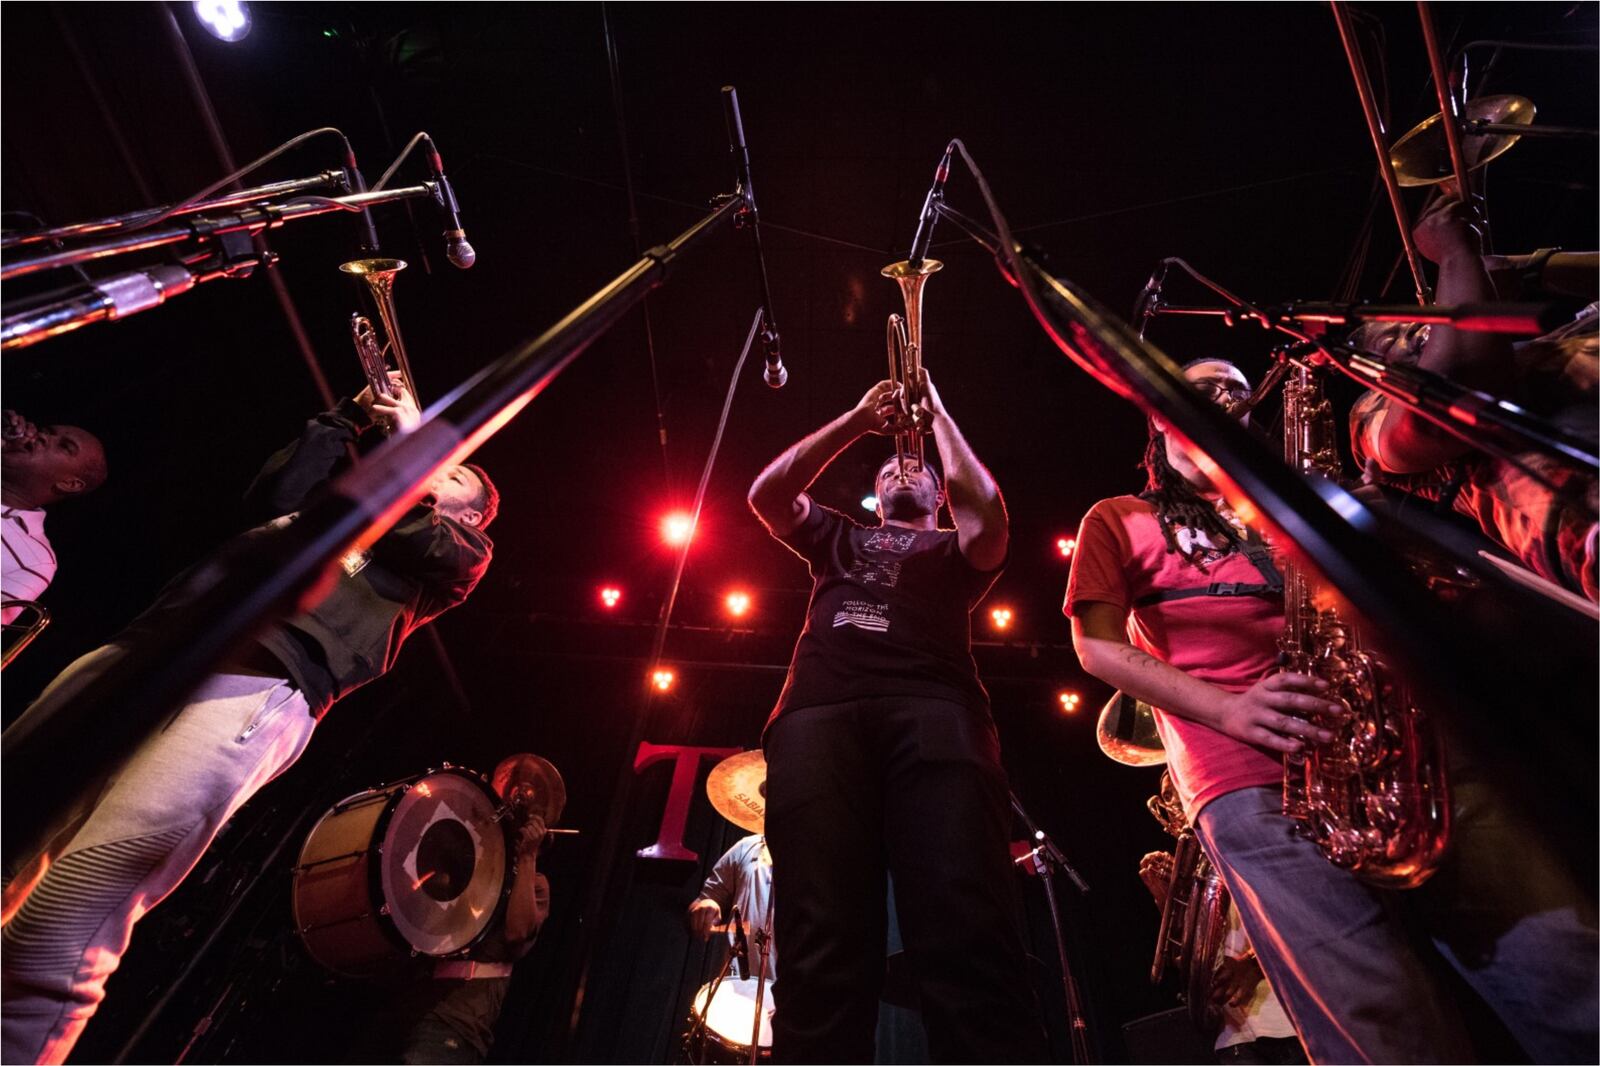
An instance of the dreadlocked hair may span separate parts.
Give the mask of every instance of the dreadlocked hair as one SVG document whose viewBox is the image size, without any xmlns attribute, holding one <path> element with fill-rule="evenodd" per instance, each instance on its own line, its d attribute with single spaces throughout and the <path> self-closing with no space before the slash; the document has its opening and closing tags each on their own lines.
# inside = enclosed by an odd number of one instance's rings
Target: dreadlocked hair
<svg viewBox="0 0 1600 1066">
<path fill-rule="evenodd" d="M 1167 459 L 1164 434 L 1151 424 L 1147 450 L 1140 464 L 1147 472 L 1147 485 L 1138 498 L 1148 501 L 1155 507 L 1169 553 L 1176 553 L 1203 573 L 1207 572 L 1203 547 L 1185 551 L 1177 539 L 1177 530 L 1183 527 L 1202 534 L 1212 545 L 1225 545 L 1225 554 L 1242 547 L 1243 542 L 1236 529 L 1218 513 L 1214 505 L 1198 493 L 1190 483 L 1170 465 Z"/>
</svg>

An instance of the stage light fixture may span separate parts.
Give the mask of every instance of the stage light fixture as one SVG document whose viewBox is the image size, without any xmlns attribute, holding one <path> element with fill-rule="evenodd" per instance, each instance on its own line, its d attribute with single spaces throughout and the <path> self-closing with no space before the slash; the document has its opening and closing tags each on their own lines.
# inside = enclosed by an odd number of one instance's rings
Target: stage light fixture
<svg viewBox="0 0 1600 1066">
<path fill-rule="evenodd" d="M 599 596 L 603 606 L 607 609 L 612 609 L 616 607 L 622 597 L 622 589 L 612 586 L 605 586 L 600 589 Z"/>
<path fill-rule="evenodd" d="M 1062 537 L 1057 539 L 1056 546 L 1061 557 L 1068 559 L 1072 558 L 1076 551 L 1077 543 L 1076 538 Z"/>
<path fill-rule="evenodd" d="M 651 676 L 651 683 L 658 691 L 665 692 L 672 688 L 675 678 L 673 671 L 666 669 L 656 669 Z"/>
<path fill-rule="evenodd" d="M 991 625 L 996 629 L 1004 630 L 1009 628 L 1013 619 L 1013 611 L 1008 607 L 995 607 L 990 612 Z"/>
<path fill-rule="evenodd" d="M 661 533 L 664 541 L 669 545 L 675 547 L 681 546 L 691 539 L 694 529 L 694 522 L 689 514 L 679 511 L 670 513 L 661 522 Z"/>
<path fill-rule="evenodd" d="M 1071 690 L 1064 690 L 1059 693 L 1057 698 L 1063 713 L 1068 714 L 1075 714 L 1081 705 L 1081 694 Z"/>
<path fill-rule="evenodd" d="M 192 6 L 196 17 L 204 28 L 217 39 L 231 43 L 241 40 L 250 32 L 252 21 L 248 5 L 240 0 L 195 0 Z"/>
<path fill-rule="evenodd" d="M 743 591 L 734 591 L 727 594 L 725 604 L 729 614 L 737 618 L 746 615 L 751 605 L 751 597 Z"/>
<path fill-rule="evenodd" d="M 874 495 L 868 495 L 861 500 L 861 507 L 868 512 L 876 512 L 879 503 L 878 498 Z"/>
</svg>

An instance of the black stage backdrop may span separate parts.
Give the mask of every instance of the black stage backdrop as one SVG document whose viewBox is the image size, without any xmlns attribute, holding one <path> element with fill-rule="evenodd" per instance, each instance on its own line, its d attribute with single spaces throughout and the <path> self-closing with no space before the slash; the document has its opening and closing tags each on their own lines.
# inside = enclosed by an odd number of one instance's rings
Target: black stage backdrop
<svg viewBox="0 0 1600 1066">
<path fill-rule="evenodd" d="M 700 770 L 686 838 L 697 863 L 632 859 L 655 836 L 672 770 L 660 763 L 640 774 L 625 804 L 615 904 L 602 910 L 579 1025 L 570 1027 L 598 848 L 639 713 L 650 743 L 754 747 L 803 617 L 805 567 L 761 533 L 742 500 L 752 476 L 784 446 L 853 403 L 881 374 L 883 321 L 899 298 L 877 270 L 903 256 L 932 167 L 950 136 L 965 138 L 1013 223 L 1067 275 L 1114 307 L 1129 306 L 1158 258 L 1178 254 L 1257 301 L 1333 296 L 1364 224 L 1372 235 L 1359 295 L 1380 296 L 1399 245 L 1385 207 L 1371 213 L 1373 157 L 1330 16 L 1321 5 L 490 5 L 254 4 L 251 36 L 231 46 L 204 35 L 187 4 L 172 7 L 241 163 L 316 125 L 346 130 L 371 181 L 415 129 L 428 129 L 447 161 L 480 262 L 467 274 L 448 268 L 427 210 L 379 212 L 385 251 L 409 260 L 397 297 L 422 392 L 430 400 L 569 309 L 634 260 L 618 103 L 644 246 L 670 239 L 731 183 L 717 89 L 739 86 L 790 384 L 767 391 L 751 366 L 739 387 L 666 649 L 677 687 L 646 702 L 644 661 L 671 566 L 658 518 L 691 498 L 757 292 L 749 244 L 730 232 L 654 297 L 629 317 L 479 453 L 505 493 L 494 567 L 469 604 L 436 625 L 444 653 L 418 638 L 394 674 L 336 708 L 303 761 L 247 807 L 180 891 L 145 921 L 75 1060 L 303 1062 L 356 1058 L 382 988 L 328 977 L 306 958 L 289 920 L 288 870 L 312 821 L 338 798 L 449 763 L 480 770 L 515 750 L 539 751 L 563 769 L 571 795 L 565 823 L 583 832 L 546 852 L 555 910 L 536 950 L 518 970 L 494 1056 L 501 1061 L 663 1061 L 673 1050 L 690 995 L 716 968 L 680 921 L 711 861 L 739 835 L 708 808 Z M 1109 693 L 1078 670 L 1058 608 L 1067 567 L 1056 548 L 1095 499 L 1137 489 L 1143 422 L 1060 357 L 980 251 L 941 228 L 935 250 L 948 266 L 927 288 L 927 361 L 951 410 L 1006 492 L 1013 523 L 1012 565 L 974 621 L 1014 789 L 1093 886 L 1087 897 L 1061 886 L 1072 956 L 1098 1055 L 1123 1060 L 1122 1023 L 1173 1005 L 1146 981 L 1157 915 L 1134 872 L 1140 855 L 1166 842 L 1142 808 L 1157 774 L 1113 765 L 1093 747 L 1093 712 Z M 112 482 L 49 520 L 62 569 L 46 600 L 57 619 L 3 681 L 8 721 L 67 661 L 115 633 L 172 575 L 237 528 L 236 500 L 258 466 L 320 403 L 268 284 L 217 281 L 162 308 L 4 356 L 4 403 L 38 419 L 85 424 L 107 441 Z M 4 225 L 73 221 L 180 199 L 222 174 L 176 61 L 160 4 L 6 5 L 1 46 Z M 1595 125 L 1594 4 L 1439 5 L 1446 41 L 1507 39 L 1592 50 L 1505 51 L 1489 88 L 1532 95 L 1544 122 Z M 1594 142 L 1527 141 L 1489 171 L 1498 249 L 1595 246 Z M 360 387 L 344 326 L 356 297 L 334 268 L 356 245 L 349 221 L 329 216 L 272 234 L 280 270 L 336 392 Z M 1433 110 L 1413 9 L 1386 4 L 1361 19 L 1387 46 L 1382 71 L 1396 131 Z M 1259 374 L 1267 342 L 1208 323 L 1157 321 L 1152 338 L 1179 357 L 1228 353 Z M 1037 881 L 1018 876 L 1044 1003 L 1064 1059 L 1053 947 Z M 881 442 L 851 448 L 818 483 L 819 499 L 856 514 Z M 330 141 L 281 158 L 259 180 L 302 176 L 338 163 Z M 950 201 L 980 214 L 970 175 L 956 171 Z M 736 585 L 754 598 L 750 615 L 729 620 L 721 600 Z M 1014 610 L 1006 633 L 982 625 L 991 604 Z M 606 60 L 608 26 L 619 63 L 616 96 Z M 604 584 L 624 590 L 615 612 L 599 605 Z M 1081 693 L 1081 710 L 1063 715 L 1057 692 Z M 914 1056 L 901 1025 L 886 1044 Z"/>
</svg>

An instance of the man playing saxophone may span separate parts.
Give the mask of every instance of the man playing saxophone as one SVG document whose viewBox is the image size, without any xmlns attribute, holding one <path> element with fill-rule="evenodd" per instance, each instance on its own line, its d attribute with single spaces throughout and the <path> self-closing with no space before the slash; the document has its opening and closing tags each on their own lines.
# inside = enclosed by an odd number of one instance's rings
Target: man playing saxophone
<svg viewBox="0 0 1600 1066">
<path fill-rule="evenodd" d="M 1323 710 L 1341 714 L 1320 678 L 1278 670 L 1279 639 L 1284 630 L 1283 581 L 1259 536 L 1239 520 L 1195 461 L 1152 419 L 1144 465 L 1149 476 L 1144 492 L 1097 502 L 1083 520 L 1064 607 L 1085 670 L 1157 708 L 1157 723 L 1185 812 L 1228 887 L 1257 956 L 1314 1062 L 1460 1062 L 1474 1059 L 1456 1008 L 1430 974 L 1432 961 L 1397 918 L 1397 900 L 1334 865 L 1283 815 L 1283 755 L 1333 740 L 1333 734 L 1305 719 Z M 1478 881 L 1498 889 L 1485 912 L 1471 912 L 1470 894 L 1441 892 L 1429 929 L 1443 955 L 1496 1011 L 1535 1061 L 1588 1061 L 1596 1054 L 1594 913 L 1530 838 L 1490 867 L 1469 830 L 1435 882 Z M 1250 396 L 1249 382 L 1230 362 L 1212 359 L 1189 364 L 1184 375 L 1213 402 L 1229 406 Z M 1433 882 L 1406 899 L 1429 907 Z"/>
</svg>

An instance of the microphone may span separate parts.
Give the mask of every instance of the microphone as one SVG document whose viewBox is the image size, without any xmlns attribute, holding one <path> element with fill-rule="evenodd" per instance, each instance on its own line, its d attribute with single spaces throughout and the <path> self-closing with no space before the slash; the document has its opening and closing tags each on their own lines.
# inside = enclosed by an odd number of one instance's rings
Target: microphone
<svg viewBox="0 0 1600 1066">
<path fill-rule="evenodd" d="M 765 324 L 765 312 L 763 320 L 762 338 L 765 350 L 766 364 L 763 376 L 765 382 L 770 388 L 777 389 L 783 387 L 788 379 L 788 373 L 782 362 L 779 336 L 776 330 Z"/>
<path fill-rule="evenodd" d="M 459 206 L 451 185 L 443 169 L 441 157 L 429 139 L 428 145 L 428 159 L 435 185 L 433 197 L 437 206 L 445 213 L 446 227 L 443 234 L 447 258 L 452 265 L 463 270 L 472 267 L 476 258 L 476 252 L 466 238 L 459 215 Z"/>
<path fill-rule="evenodd" d="M 379 252 L 379 242 L 370 208 L 362 208 L 359 219 L 360 237 L 359 243 L 362 256 L 376 256 Z M 368 192 L 365 180 L 359 168 L 352 148 L 346 143 L 346 156 L 345 165 L 353 192 L 358 194 Z"/>
<path fill-rule="evenodd" d="M 747 224 L 751 227 L 755 245 L 763 299 L 761 332 L 766 364 L 762 379 L 770 388 L 777 389 L 786 385 L 788 375 L 781 358 L 781 338 L 774 322 L 763 253 L 761 249 L 757 208 L 751 176 L 749 155 L 743 130 L 736 89 L 730 85 L 721 88 L 729 146 L 729 154 L 735 166 L 737 192 L 743 195 L 748 206 Z"/>
<path fill-rule="evenodd" d="M 1148 321 L 1160 303 L 1161 294 L 1167 272 L 1170 264 L 1164 259 L 1152 273 L 1140 293 L 1134 306 L 1134 317 L 1136 321 L 1138 335 L 1142 341 Z"/>
<path fill-rule="evenodd" d="M 926 256 L 931 240 L 935 222 L 938 216 L 937 206 L 943 199 L 943 190 L 949 175 L 954 146 L 953 140 L 945 149 L 922 207 L 918 225 L 912 244 L 909 259 L 910 265 L 914 268 L 920 266 Z"/>
<path fill-rule="evenodd" d="M 734 950 L 740 954 L 747 953 L 747 943 L 739 908 L 735 905 L 731 911 L 732 923 L 734 927 Z"/>
</svg>

